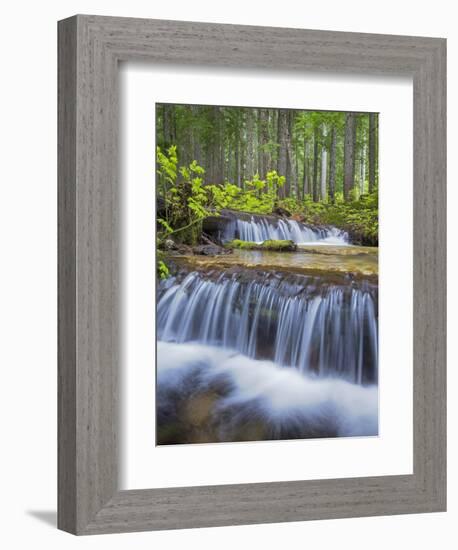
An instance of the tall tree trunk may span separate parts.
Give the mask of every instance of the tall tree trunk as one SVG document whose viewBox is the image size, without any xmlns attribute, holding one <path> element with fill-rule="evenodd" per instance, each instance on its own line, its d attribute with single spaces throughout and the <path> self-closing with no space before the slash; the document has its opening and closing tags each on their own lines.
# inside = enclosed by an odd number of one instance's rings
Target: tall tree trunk
<svg viewBox="0 0 458 550">
<path fill-rule="evenodd" d="M 244 111 L 242 111 L 241 123 L 240 128 L 240 141 L 239 139 L 240 147 L 239 153 L 240 159 L 240 188 L 245 191 L 245 181 L 248 177 L 246 169 L 246 148 L 247 150 L 246 132 L 242 132 L 246 126 L 246 119 Z"/>
<path fill-rule="evenodd" d="M 168 111 L 168 106 L 164 104 L 163 107 L 163 138 L 165 146 L 168 147 L 170 144 L 170 123 Z"/>
<path fill-rule="evenodd" d="M 351 197 L 350 193 L 354 185 L 355 149 L 355 141 L 356 131 L 355 117 L 354 113 L 346 113 L 345 130 L 344 153 L 344 183 L 343 188 L 344 200 L 348 201 Z"/>
<path fill-rule="evenodd" d="M 309 179 L 309 143 L 306 136 L 306 132 L 304 127 L 304 145 L 303 168 L 303 199 L 310 192 L 309 187 L 310 180 Z"/>
<path fill-rule="evenodd" d="M 323 141 L 321 157 L 321 184 L 320 195 L 322 201 L 326 200 L 327 174 L 327 151 L 325 141 L 327 134 L 327 128 L 324 123 L 322 133 L 323 131 Z"/>
<path fill-rule="evenodd" d="M 300 173 L 299 158 L 299 145 L 297 140 L 296 139 L 295 149 L 294 147 L 295 160 L 295 164 L 296 184 L 296 199 L 298 200 L 302 200 L 302 187 L 300 183 L 301 181 Z"/>
<path fill-rule="evenodd" d="M 253 109 L 249 108 L 246 110 L 247 130 L 247 140 L 246 163 L 246 174 L 247 178 L 251 180 L 255 173 L 254 150 L 254 141 L 255 137 L 254 126 L 254 114 Z"/>
<path fill-rule="evenodd" d="M 256 127 L 257 131 L 257 167 L 259 175 L 261 179 L 264 177 L 263 154 L 262 144 L 263 142 L 262 131 L 263 119 L 263 115 L 264 109 L 259 108 L 261 109 L 257 109 Z"/>
<path fill-rule="evenodd" d="M 167 110 L 167 105 L 164 104 L 162 107 L 162 139 L 165 149 L 168 145 L 168 140 L 170 131 L 169 130 L 169 120 Z"/>
<path fill-rule="evenodd" d="M 275 169 L 278 173 L 279 151 L 279 135 L 278 131 L 279 121 L 279 109 L 270 109 L 270 124 L 269 131 L 270 139 L 275 145 L 271 153 L 270 161 L 271 163 L 271 169 Z"/>
<path fill-rule="evenodd" d="M 236 137 L 235 156 L 235 182 L 238 187 L 241 188 L 241 164 L 240 143 L 240 132 L 238 132 Z"/>
<path fill-rule="evenodd" d="M 376 184 L 376 148 L 377 134 L 376 121 L 377 113 L 370 113 L 369 116 L 369 193 L 373 192 Z"/>
<path fill-rule="evenodd" d="M 163 104 L 162 108 L 163 136 L 164 147 L 167 148 L 173 145 L 178 145 L 177 140 L 175 125 L 175 106 L 171 104 Z"/>
<path fill-rule="evenodd" d="M 194 152 L 193 133 L 194 135 L 192 124 L 186 124 L 176 141 L 177 145 L 178 161 L 180 165 L 189 165 L 193 159 L 192 157 Z"/>
<path fill-rule="evenodd" d="M 242 109 L 238 109 L 236 116 L 235 133 L 234 131 L 236 145 L 235 148 L 235 164 L 236 174 L 235 181 L 238 187 L 242 189 L 243 181 L 243 159 L 242 155 L 243 143 L 244 121 L 244 114 Z"/>
<path fill-rule="evenodd" d="M 219 179 L 218 183 L 224 183 L 225 179 L 225 170 L 226 166 L 225 151 L 225 135 L 224 114 L 223 109 L 221 106 L 218 110 L 219 120 L 218 118 L 219 139 L 218 137 L 219 147 Z"/>
<path fill-rule="evenodd" d="M 260 163 L 259 169 L 261 178 L 265 178 L 266 174 L 271 170 L 270 163 L 270 155 L 268 150 L 269 138 L 269 109 L 261 109 L 260 113 L 259 154 Z"/>
<path fill-rule="evenodd" d="M 364 189 L 365 185 L 366 163 L 366 144 L 363 144 L 362 147 L 360 161 L 360 195 L 364 194 L 365 188 Z"/>
<path fill-rule="evenodd" d="M 329 198 L 331 203 L 335 203 L 335 193 L 336 171 L 336 130 L 334 126 L 332 128 L 331 135 L 330 158 L 329 181 Z"/>
<path fill-rule="evenodd" d="M 220 115 L 218 107 L 214 106 L 211 109 L 209 116 L 210 126 L 212 131 L 210 141 L 207 147 L 207 157 L 206 161 L 207 165 L 207 172 L 208 176 L 207 183 L 216 184 L 220 182 L 221 178 L 220 170 L 221 168 L 221 161 L 219 142 L 220 129 L 219 124 L 219 119 Z"/>
<path fill-rule="evenodd" d="M 199 133 L 196 129 L 197 127 L 197 121 L 199 117 L 199 106 L 192 106 L 191 109 L 192 116 L 191 135 L 191 143 L 193 160 L 195 160 L 202 167 L 202 152 L 201 141 Z"/>
<path fill-rule="evenodd" d="M 319 151 L 318 126 L 315 126 L 314 131 L 314 137 L 313 160 L 313 184 L 312 189 L 313 199 L 314 203 L 319 201 L 318 186 L 318 163 Z"/>
<path fill-rule="evenodd" d="M 279 175 L 287 177 L 287 133 L 288 129 L 287 118 L 287 111 L 283 109 L 279 109 L 278 114 L 278 139 L 279 149 L 278 158 L 277 171 Z M 286 180 L 285 184 L 280 188 L 279 193 L 280 197 L 285 198 L 287 190 L 286 187 L 288 184 L 288 180 Z"/>
<path fill-rule="evenodd" d="M 286 137 L 287 159 L 287 167 L 286 188 L 285 192 L 288 197 L 296 193 L 296 176 L 294 156 L 292 141 L 292 132 L 294 116 L 294 110 L 287 110 L 287 133 Z"/>
</svg>

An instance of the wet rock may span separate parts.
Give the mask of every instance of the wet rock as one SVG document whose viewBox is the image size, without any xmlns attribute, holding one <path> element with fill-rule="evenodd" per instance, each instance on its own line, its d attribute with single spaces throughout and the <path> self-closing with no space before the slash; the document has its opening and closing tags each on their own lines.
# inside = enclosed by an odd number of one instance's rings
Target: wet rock
<svg viewBox="0 0 458 550">
<path fill-rule="evenodd" d="M 273 210 L 273 214 L 283 217 L 289 218 L 291 217 L 291 213 L 285 209 L 281 207 L 277 207 Z"/>
<path fill-rule="evenodd" d="M 350 242 L 355 245 L 373 247 L 378 247 L 378 235 L 369 235 L 362 232 L 350 228 L 347 232 L 349 236 Z"/>
<path fill-rule="evenodd" d="M 298 246 L 298 252 L 310 254 L 319 254 L 327 256 L 345 257 L 352 256 L 359 256 L 363 258 L 370 256 L 376 257 L 378 253 L 378 247 L 356 246 L 348 245 L 350 246 L 329 245 L 323 246 L 311 244 L 302 245 L 302 244 Z"/>
<path fill-rule="evenodd" d="M 224 245 L 230 249 L 255 250 L 262 250 L 282 252 L 295 252 L 297 249 L 297 245 L 291 240 L 267 240 L 261 243 L 259 243 L 235 239 Z"/>
<path fill-rule="evenodd" d="M 178 247 L 176 243 L 171 239 L 166 239 L 164 242 L 163 247 L 165 250 L 170 251 L 178 250 Z"/>
<path fill-rule="evenodd" d="M 203 231 L 213 239 L 218 240 L 222 234 L 224 234 L 225 230 L 228 225 L 234 221 L 234 216 L 229 214 L 222 214 L 218 216 L 209 216 L 203 220 Z"/>
<path fill-rule="evenodd" d="M 172 256 L 179 254 L 180 255 L 187 255 L 192 254 L 192 247 L 188 245 L 181 243 L 176 243 L 172 238 L 168 238 L 160 244 L 160 249 L 168 253 Z"/>
<path fill-rule="evenodd" d="M 211 417 L 212 411 L 218 396 L 215 392 L 208 392 L 202 394 L 196 395 L 189 399 L 185 406 L 185 412 L 186 420 L 192 425 L 197 427 L 208 421 Z"/>
<path fill-rule="evenodd" d="M 376 285 L 378 281 L 377 249 L 372 249 L 373 253 L 359 254 L 342 254 L 308 253 L 299 248 L 296 252 L 286 252 L 234 249 L 233 254 L 214 256 L 192 255 L 169 255 L 166 262 L 173 273 L 188 273 L 192 271 L 202 272 L 216 279 L 222 274 L 233 274 L 251 280 L 255 278 L 278 276 L 282 278 L 286 275 L 300 275 L 320 278 L 320 288 L 326 283 L 339 285 L 348 283 L 348 274 L 351 273 L 354 280 L 359 282 L 366 281 Z"/>
<path fill-rule="evenodd" d="M 282 252 L 295 252 L 297 249 L 297 245 L 291 240 L 267 240 L 262 243 L 263 250 L 277 251 Z"/>
<path fill-rule="evenodd" d="M 193 253 L 197 255 L 209 256 L 213 256 L 225 254 L 229 254 L 233 251 L 231 250 L 215 244 L 206 244 L 202 245 L 199 245 L 192 248 Z"/>
</svg>

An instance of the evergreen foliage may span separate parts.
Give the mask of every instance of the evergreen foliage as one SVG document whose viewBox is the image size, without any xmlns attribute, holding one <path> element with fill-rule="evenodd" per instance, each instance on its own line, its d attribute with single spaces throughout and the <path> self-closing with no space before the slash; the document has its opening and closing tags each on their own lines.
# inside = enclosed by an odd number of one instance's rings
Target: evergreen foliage
<svg viewBox="0 0 458 550">
<path fill-rule="evenodd" d="M 354 243 L 378 245 L 378 166 L 377 156 L 378 134 L 378 115 L 373 113 L 350 113 L 277 109 L 158 104 L 156 109 L 157 145 L 156 155 L 158 248 L 168 237 L 191 246 L 199 241 L 204 218 L 217 215 L 224 208 L 259 214 L 286 212 L 296 220 L 319 225 L 332 225 L 350 232 Z M 158 257 L 158 277 L 168 276 L 167 268 L 162 259 Z"/>
</svg>

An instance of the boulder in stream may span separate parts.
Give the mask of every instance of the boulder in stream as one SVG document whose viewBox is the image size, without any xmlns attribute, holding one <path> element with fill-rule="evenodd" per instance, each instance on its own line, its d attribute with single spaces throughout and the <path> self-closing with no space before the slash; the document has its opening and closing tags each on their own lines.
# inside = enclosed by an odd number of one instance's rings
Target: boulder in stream
<svg viewBox="0 0 458 550">
<path fill-rule="evenodd" d="M 225 246 L 230 249 L 255 250 L 259 250 L 281 252 L 295 252 L 297 249 L 297 244 L 290 240 L 266 240 L 261 243 L 239 240 L 240 239 L 235 239 L 225 244 Z"/>
<path fill-rule="evenodd" d="M 216 244 L 204 244 L 195 246 L 192 250 L 194 254 L 199 255 L 209 256 L 213 256 L 232 253 L 232 249 L 225 248 Z"/>
</svg>

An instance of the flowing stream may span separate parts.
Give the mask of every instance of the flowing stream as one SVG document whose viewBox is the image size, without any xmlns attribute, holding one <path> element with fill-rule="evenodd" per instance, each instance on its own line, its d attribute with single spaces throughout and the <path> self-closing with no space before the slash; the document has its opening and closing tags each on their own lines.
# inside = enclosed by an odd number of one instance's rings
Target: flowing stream
<svg viewBox="0 0 458 550">
<path fill-rule="evenodd" d="M 260 243 L 266 240 L 291 240 L 298 244 L 317 244 L 344 245 L 348 244 L 348 237 L 347 233 L 334 227 L 315 227 L 304 224 L 294 220 L 284 219 L 272 219 L 267 217 L 251 216 L 251 219 L 246 219 L 234 218 L 225 228 L 221 240 L 228 241 L 235 239 Z"/>
<path fill-rule="evenodd" d="M 346 234 L 334 228 L 312 228 L 291 220 L 280 220 L 277 225 L 258 218 L 235 220 L 225 228 L 225 238 L 234 237 L 257 242 L 267 239 L 291 239 L 300 244 L 332 241 L 337 247 L 285 255 L 284 268 L 271 259 L 268 252 L 247 251 L 229 256 L 231 260 L 214 258 L 177 267 L 173 276 L 158 283 L 157 311 L 158 367 L 157 372 L 158 444 L 324 437 L 378 435 L 378 290 L 375 275 L 367 276 L 353 256 L 373 268 L 374 253 L 367 249 L 359 251 L 339 246 L 348 242 Z M 308 259 L 326 258 L 315 273 Z M 350 260 L 361 276 L 349 276 L 346 270 Z M 312 273 L 297 273 L 291 262 L 306 266 Z M 343 274 L 338 271 L 339 262 L 344 265 Z"/>
<path fill-rule="evenodd" d="M 331 285 L 326 288 L 318 288 L 318 280 L 300 276 L 288 276 L 281 278 L 276 274 L 268 274 L 247 281 L 244 272 L 228 276 L 224 272 L 215 278 L 192 271 L 182 280 L 170 279 L 160 285 L 157 312 L 158 339 L 168 342 L 196 342 L 235 350 L 249 357 L 269 359 L 280 365 L 293 367 L 304 373 L 319 376 L 336 375 L 358 384 L 375 382 L 377 378 L 377 329 L 375 292 L 368 285 L 358 288 Z"/>
</svg>

